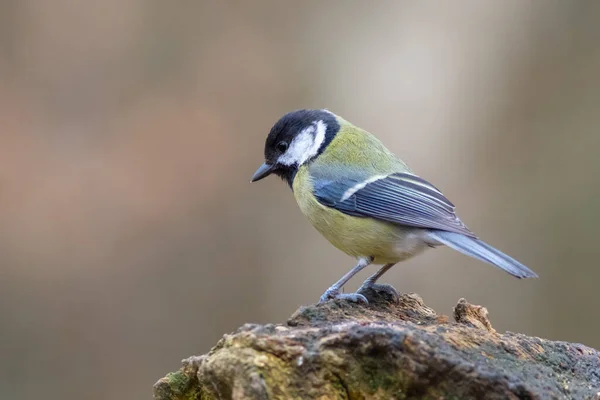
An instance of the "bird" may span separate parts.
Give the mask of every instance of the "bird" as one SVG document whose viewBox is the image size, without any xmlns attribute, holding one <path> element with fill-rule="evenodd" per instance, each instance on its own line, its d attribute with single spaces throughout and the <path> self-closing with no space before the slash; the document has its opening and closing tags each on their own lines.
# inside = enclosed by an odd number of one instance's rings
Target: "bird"
<svg viewBox="0 0 600 400">
<path fill-rule="evenodd" d="M 538 278 L 537 274 L 523 264 L 479 239 L 456 215 L 454 204 L 429 182 L 418 176 L 398 157 L 385 147 L 383 143 L 373 135 L 326 109 L 299 109 L 283 115 L 272 127 L 265 141 L 264 162 L 253 175 L 251 181 L 256 182 L 272 174 L 279 176 L 290 186 L 300 209 L 314 227 L 335 247 L 357 260 L 356 265 L 323 293 L 318 303 L 339 299 L 368 304 L 367 294 L 371 290 L 388 293 L 397 299 L 399 295 L 392 286 L 376 283 L 392 266 L 420 254 L 426 250 L 444 245 L 469 256 L 497 267 L 517 278 Z M 367 278 L 355 293 L 343 293 L 343 287 L 353 276 L 371 264 L 382 265 L 379 270 Z"/>
</svg>

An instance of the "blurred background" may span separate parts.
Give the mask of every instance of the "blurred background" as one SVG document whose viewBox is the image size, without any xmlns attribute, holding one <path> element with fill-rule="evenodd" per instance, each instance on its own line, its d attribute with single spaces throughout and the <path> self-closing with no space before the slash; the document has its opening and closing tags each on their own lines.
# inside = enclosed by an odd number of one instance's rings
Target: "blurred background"
<svg viewBox="0 0 600 400">
<path fill-rule="evenodd" d="M 599 247 L 597 240 L 600 223 L 600 2 L 459 1 L 453 2 L 382 1 L 376 4 L 358 1 L 302 2 L 253 1 L 247 2 L 126 0 L 86 1 L 1 0 L 0 13 L 0 398 L 91 399 L 150 398 L 153 382 L 179 367 L 181 358 L 206 352 L 222 335 L 247 322 L 283 322 L 300 305 L 316 302 L 323 291 L 353 265 L 353 260 L 333 248 L 304 220 L 287 185 L 273 178 L 250 185 L 249 179 L 262 160 L 264 139 L 273 123 L 285 112 L 299 108 L 327 108 L 375 134 L 419 173 L 446 193 L 467 225 L 489 242 L 529 265 L 542 279 L 519 281 L 500 271 L 448 249 L 439 249 L 393 268 L 383 279 L 404 292 L 417 292 L 440 313 L 449 314 L 460 296 L 488 308 L 495 328 L 600 347 Z M 355 278 L 345 290 L 353 290 L 375 267 Z"/>
</svg>

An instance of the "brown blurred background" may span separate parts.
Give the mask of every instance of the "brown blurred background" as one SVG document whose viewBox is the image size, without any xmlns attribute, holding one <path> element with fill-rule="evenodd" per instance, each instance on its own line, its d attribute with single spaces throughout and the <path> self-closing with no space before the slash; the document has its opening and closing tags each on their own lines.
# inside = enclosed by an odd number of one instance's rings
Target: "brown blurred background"
<svg viewBox="0 0 600 400">
<path fill-rule="evenodd" d="M 542 279 L 525 282 L 447 249 L 439 249 L 397 266 L 383 279 L 403 291 L 417 292 L 439 312 L 448 314 L 460 296 L 488 308 L 496 328 L 600 347 L 599 247 L 597 240 L 600 223 L 600 2 L 488 1 L 427 2 L 249 2 L 125 0 L 87 1 L 1 0 L 0 9 L 0 398 L 90 399 L 151 398 L 151 385 L 188 355 L 205 353 L 221 336 L 246 322 L 283 322 L 299 305 L 315 302 L 323 291 L 351 267 L 354 261 L 327 244 L 302 216 L 289 189 L 275 178 L 251 185 L 248 180 L 261 161 L 265 135 L 279 116 L 292 109 L 326 107 L 375 134 L 458 205 L 459 216 L 481 237 L 532 267 Z M 350 283 L 353 290 L 373 268 Z"/>
</svg>

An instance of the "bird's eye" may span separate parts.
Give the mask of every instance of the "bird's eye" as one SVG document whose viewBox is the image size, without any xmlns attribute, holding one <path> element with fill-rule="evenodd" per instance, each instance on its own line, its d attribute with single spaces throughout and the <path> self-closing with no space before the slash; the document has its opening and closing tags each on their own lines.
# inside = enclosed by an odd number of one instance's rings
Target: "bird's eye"
<svg viewBox="0 0 600 400">
<path fill-rule="evenodd" d="M 283 142 L 279 142 L 276 147 L 278 151 L 282 152 L 282 153 L 286 151 L 288 147 L 288 144 L 286 142 L 282 141 Z"/>
</svg>

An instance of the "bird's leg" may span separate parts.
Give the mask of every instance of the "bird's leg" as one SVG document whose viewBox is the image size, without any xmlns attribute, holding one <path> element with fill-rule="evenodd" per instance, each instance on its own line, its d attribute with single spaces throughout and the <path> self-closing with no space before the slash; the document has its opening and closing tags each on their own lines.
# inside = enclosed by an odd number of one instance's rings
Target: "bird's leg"
<svg viewBox="0 0 600 400">
<path fill-rule="evenodd" d="M 324 294 L 320 298 L 319 303 L 327 302 L 325 301 L 336 298 L 357 302 L 368 303 L 367 299 L 363 295 L 356 293 L 344 294 L 340 292 L 341 288 L 355 275 L 374 261 L 372 257 L 367 257 L 365 258 L 360 258 L 357 264 L 348 272 L 334 284 L 326 290 Z"/>
<path fill-rule="evenodd" d="M 380 268 L 377 272 L 366 279 L 357 291 L 357 294 L 360 294 L 366 298 L 373 297 L 373 292 L 379 294 L 383 293 L 392 299 L 396 304 L 399 300 L 399 296 L 396 290 L 391 285 L 385 284 L 376 284 L 375 282 L 385 273 L 392 267 L 396 264 L 394 263 L 389 263 Z"/>
</svg>

